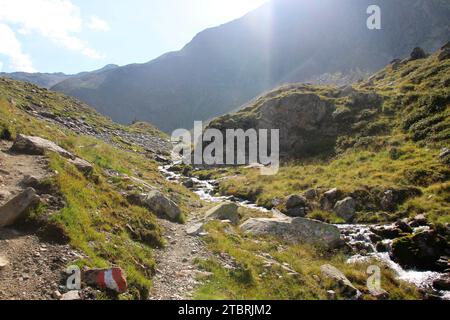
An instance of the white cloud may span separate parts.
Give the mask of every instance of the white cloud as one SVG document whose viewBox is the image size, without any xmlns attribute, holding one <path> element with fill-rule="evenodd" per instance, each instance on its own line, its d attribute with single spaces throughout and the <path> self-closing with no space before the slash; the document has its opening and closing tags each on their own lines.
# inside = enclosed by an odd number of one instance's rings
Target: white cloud
<svg viewBox="0 0 450 320">
<path fill-rule="evenodd" d="M 67 49 L 78 52 L 90 58 L 97 59 L 104 57 L 98 52 L 92 48 L 81 39 L 74 34 L 81 32 L 84 24 L 79 7 L 73 5 L 70 0 L 0 0 L 0 23 L 2 26 L 2 32 L 8 36 L 8 42 L 0 45 L 5 54 L 9 56 L 13 65 L 21 70 L 31 70 L 32 66 L 30 57 L 23 53 L 19 42 L 13 30 L 22 35 L 30 36 L 34 34 L 38 34 Z M 92 16 L 88 24 L 91 29 L 95 28 L 105 30 L 110 27 L 106 22 L 97 17 Z M 0 36 L 0 42 L 3 42 L 3 36 Z"/>
<path fill-rule="evenodd" d="M 13 68 L 20 71 L 31 72 L 35 71 L 32 65 L 31 58 L 27 55 L 23 53 L 20 42 L 18 41 L 14 32 L 10 27 L 5 24 L 0 23 L 0 54 L 6 55 L 11 59 L 11 63 Z"/>
<path fill-rule="evenodd" d="M 109 24 L 105 21 L 94 15 L 90 17 L 90 19 L 87 24 L 88 28 L 95 31 L 100 31 L 105 32 L 110 30 L 110 28 Z"/>
<path fill-rule="evenodd" d="M 0 61 L 0 72 L 2 72 L 3 68 L 3 62 Z"/>
</svg>

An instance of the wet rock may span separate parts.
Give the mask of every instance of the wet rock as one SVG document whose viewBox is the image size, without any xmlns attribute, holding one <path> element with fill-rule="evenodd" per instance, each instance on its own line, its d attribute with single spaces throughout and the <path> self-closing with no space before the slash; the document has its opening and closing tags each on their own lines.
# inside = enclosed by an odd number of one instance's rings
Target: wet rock
<svg viewBox="0 0 450 320">
<path fill-rule="evenodd" d="M 394 225 L 389 225 L 387 226 L 379 226 L 373 227 L 369 230 L 376 235 L 377 235 L 383 239 L 395 239 L 405 235 L 404 234 L 402 230 L 398 228 Z"/>
<path fill-rule="evenodd" d="M 450 273 L 448 273 L 443 275 L 438 279 L 436 279 L 433 283 L 433 288 L 439 291 L 450 291 Z"/>
<path fill-rule="evenodd" d="M 52 142 L 48 140 L 38 137 L 21 135 L 19 134 L 16 139 L 11 149 L 12 152 L 31 155 L 44 155 L 46 151 L 55 152 L 66 158 L 75 159 L 75 158 L 71 153 Z"/>
<path fill-rule="evenodd" d="M 238 212 L 238 205 L 234 203 L 223 203 L 207 211 L 205 217 L 206 215 L 206 220 L 227 220 L 231 221 L 231 223 L 235 225 L 239 224 L 240 220 L 240 216 Z"/>
<path fill-rule="evenodd" d="M 443 271 L 441 267 L 437 263 L 441 256 L 443 256 L 448 249 L 448 245 L 445 239 L 441 237 L 434 231 L 425 231 L 417 234 L 404 237 L 394 240 L 392 247 L 392 251 L 391 255 L 392 259 L 406 269 L 415 269 L 429 271 L 429 270 L 438 271 Z"/>
<path fill-rule="evenodd" d="M 395 223 L 395 227 L 399 229 L 404 233 L 408 233 L 409 234 L 413 233 L 413 230 L 405 220 L 400 220 Z"/>
<path fill-rule="evenodd" d="M 389 244 L 385 242 L 381 241 L 383 242 L 378 242 L 376 245 L 376 251 L 379 252 L 389 252 L 391 248 Z"/>
<path fill-rule="evenodd" d="M 323 276 L 333 282 L 335 287 L 346 297 L 352 299 L 359 299 L 361 296 L 361 292 L 355 287 L 353 285 L 343 273 L 339 270 L 333 266 L 328 264 L 321 266 L 321 271 Z"/>
<path fill-rule="evenodd" d="M 253 218 L 248 220 L 243 224 L 240 227 L 245 233 L 260 236 L 273 236 L 281 238 L 293 243 L 308 243 L 332 248 L 337 247 L 340 243 L 340 234 L 339 229 L 335 226 L 318 221 L 304 218 L 282 219 L 284 218 Z"/>
<path fill-rule="evenodd" d="M 421 214 L 422 215 L 418 215 L 413 218 L 409 225 L 413 228 L 417 228 L 423 226 L 427 226 L 428 222 L 426 216 Z"/>
<path fill-rule="evenodd" d="M 356 202 L 353 198 L 349 197 L 348 197 L 341 201 L 338 201 L 335 205 L 334 210 L 337 215 L 342 218 L 347 222 L 352 222 L 355 217 L 356 213 Z"/>
<path fill-rule="evenodd" d="M 412 61 L 421 59 L 425 59 L 427 56 L 427 55 L 423 49 L 419 47 L 415 47 L 417 48 L 414 48 L 410 56 L 410 60 Z"/>
<path fill-rule="evenodd" d="M 19 219 L 31 208 L 39 202 L 39 198 L 33 188 L 29 188 L 24 191 L 12 199 L 0 208 L 0 227 L 4 227 L 9 226 L 15 223 Z"/>
</svg>

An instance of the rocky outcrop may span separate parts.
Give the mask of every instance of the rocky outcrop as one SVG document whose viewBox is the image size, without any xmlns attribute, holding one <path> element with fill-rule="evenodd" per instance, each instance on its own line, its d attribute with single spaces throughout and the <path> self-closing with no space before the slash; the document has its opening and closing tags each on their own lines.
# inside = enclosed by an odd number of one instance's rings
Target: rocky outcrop
<svg viewBox="0 0 450 320">
<path fill-rule="evenodd" d="M 44 155 L 48 151 L 57 153 L 62 156 L 69 159 L 75 159 L 75 156 L 66 150 L 60 147 L 53 142 L 39 137 L 21 135 L 19 134 L 16 139 L 11 149 L 12 152 L 23 154 L 32 155 Z"/>
<path fill-rule="evenodd" d="M 207 211 L 205 215 L 207 221 L 208 220 L 227 220 L 231 221 L 232 224 L 237 225 L 239 224 L 240 220 L 240 216 L 238 212 L 238 208 L 240 207 L 234 203 L 223 203 Z"/>
<path fill-rule="evenodd" d="M 280 238 L 293 243 L 307 243 L 321 246 L 329 248 L 333 248 L 339 245 L 340 241 L 340 234 L 339 229 L 335 226 L 318 221 L 304 218 L 284 218 L 252 218 L 243 223 L 240 227 L 245 233 L 260 236 L 271 236 Z"/>
<path fill-rule="evenodd" d="M 9 226 L 15 223 L 19 219 L 31 208 L 39 202 L 39 198 L 36 194 L 36 191 L 32 188 L 28 188 L 5 204 L 4 206 L 0 207 L 0 227 L 4 227 Z"/>
<path fill-rule="evenodd" d="M 31 155 L 43 155 L 47 152 L 54 152 L 60 155 L 65 158 L 67 158 L 69 162 L 73 164 L 75 167 L 86 175 L 91 175 L 93 172 L 93 166 L 87 161 L 77 157 L 68 151 L 60 147 L 53 142 L 39 137 L 21 135 L 19 134 L 16 139 L 11 149 L 12 152 L 17 153 Z"/>
<path fill-rule="evenodd" d="M 351 222 L 354 220 L 356 213 L 356 202 L 352 197 L 349 197 L 337 202 L 334 207 L 334 210 L 337 215 L 342 218 L 347 222 Z"/>
<path fill-rule="evenodd" d="M 348 279 L 343 273 L 332 265 L 327 264 L 320 267 L 323 276 L 328 279 L 332 281 L 335 288 L 341 292 L 341 294 L 350 299 L 358 299 L 361 297 L 361 293 Z"/>
</svg>

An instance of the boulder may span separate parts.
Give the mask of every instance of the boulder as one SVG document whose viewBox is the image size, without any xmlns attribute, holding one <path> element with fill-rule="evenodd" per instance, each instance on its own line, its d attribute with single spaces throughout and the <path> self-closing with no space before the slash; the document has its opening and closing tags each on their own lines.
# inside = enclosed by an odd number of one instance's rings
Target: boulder
<svg viewBox="0 0 450 320">
<path fill-rule="evenodd" d="M 340 194 L 340 191 L 336 188 L 334 188 L 324 193 L 320 201 L 321 206 L 323 210 L 331 210 L 333 209 L 336 202 L 337 201 Z"/>
<path fill-rule="evenodd" d="M 415 47 L 417 48 L 414 48 L 410 56 L 410 60 L 412 61 L 415 60 L 424 59 L 428 56 L 427 55 L 423 49 L 419 47 Z"/>
<path fill-rule="evenodd" d="M 285 211 L 285 214 L 290 217 L 305 217 L 307 213 L 307 209 L 306 208 L 298 207 L 296 208 L 292 208 Z"/>
<path fill-rule="evenodd" d="M 383 195 L 380 202 L 382 210 L 392 212 L 396 210 L 398 206 L 402 204 L 407 200 L 414 197 L 422 195 L 421 189 L 413 188 L 402 188 L 400 189 L 394 189 L 386 190 Z"/>
<path fill-rule="evenodd" d="M 206 212 L 206 220 L 227 220 L 231 221 L 231 223 L 235 225 L 239 224 L 240 220 L 240 216 L 238 212 L 238 205 L 234 203 L 223 203 L 211 209 Z"/>
<path fill-rule="evenodd" d="M 361 296 L 361 292 L 355 287 L 353 285 L 343 273 L 338 269 L 331 265 L 327 264 L 320 267 L 323 276 L 328 279 L 332 281 L 334 285 L 332 285 L 338 289 L 345 297 L 352 299 L 359 299 Z"/>
<path fill-rule="evenodd" d="M 94 168 L 92 164 L 87 161 L 80 158 L 76 158 L 74 159 L 70 159 L 69 162 L 75 166 L 79 171 L 88 176 L 92 174 L 94 170 Z"/>
<path fill-rule="evenodd" d="M 203 223 L 196 223 L 192 225 L 186 227 L 186 234 L 190 236 L 198 236 L 205 232 Z"/>
<path fill-rule="evenodd" d="M 293 243 L 306 243 L 323 246 L 329 248 L 336 248 L 340 243 L 340 230 L 335 226 L 318 221 L 304 218 L 283 218 L 253 218 L 248 220 L 239 227 L 246 233 L 259 236 L 271 236 L 278 237 Z"/>
<path fill-rule="evenodd" d="M 440 278 L 436 279 L 433 283 L 433 288 L 439 291 L 450 291 L 450 273 L 449 273 L 442 275 Z"/>
<path fill-rule="evenodd" d="M 297 195 L 290 195 L 290 196 L 286 198 L 286 202 L 285 205 L 287 210 L 296 208 L 301 207 L 303 208 L 307 206 L 307 200 L 303 196 Z"/>
<path fill-rule="evenodd" d="M 181 184 L 185 187 L 188 188 L 193 188 L 195 185 L 194 181 L 191 179 L 189 179 L 185 181 Z"/>
<path fill-rule="evenodd" d="M 388 225 L 386 226 L 380 226 L 372 227 L 370 230 L 371 232 L 380 237 L 383 239 L 395 239 L 401 237 L 405 235 L 402 230 L 398 228 L 394 225 Z"/>
<path fill-rule="evenodd" d="M 177 204 L 158 191 L 154 190 L 145 195 L 140 195 L 140 202 L 146 207 L 155 213 L 159 215 L 167 217 L 173 220 L 178 220 L 181 216 L 181 211 Z"/>
<path fill-rule="evenodd" d="M 445 239 L 441 237 L 434 231 L 426 231 L 394 240 L 391 255 L 393 260 L 398 263 L 403 267 L 407 269 L 414 269 L 428 271 L 430 270 L 435 271 L 444 271 L 442 267 L 437 262 L 440 258 L 440 257 L 445 255 L 446 250 L 448 250 L 448 245 Z"/>
<path fill-rule="evenodd" d="M 356 202 L 353 198 L 349 197 L 348 197 L 340 201 L 339 201 L 335 204 L 334 209 L 335 213 L 340 217 L 344 219 L 347 222 L 352 222 L 355 217 L 356 213 Z"/>
<path fill-rule="evenodd" d="M 11 152 L 32 155 L 44 155 L 46 151 L 54 152 L 59 154 L 64 157 L 70 159 L 75 159 L 75 156 L 66 150 L 60 147 L 54 143 L 48 140 L 38 137 L 21 135 L 19 134 L 11 148 Z"/>
<path fill-rule="evenodd" d="M 413 233 L 413 230 L 405 220 L 400 220 L 395 223 L 395 227 L 399 229 L 404 233 L 408 233 L 409 234 Z"/>
<path fill-rule="evenodd" d="M 22 217 L 24 213 L 39 202 L 39 198 L 33 188 L 29 188 L 24 191 L 12 199 L 0 208 L 0 227 L 4 227 L 9 226 L 15 223 L 18 219 Z"/>
</svg>

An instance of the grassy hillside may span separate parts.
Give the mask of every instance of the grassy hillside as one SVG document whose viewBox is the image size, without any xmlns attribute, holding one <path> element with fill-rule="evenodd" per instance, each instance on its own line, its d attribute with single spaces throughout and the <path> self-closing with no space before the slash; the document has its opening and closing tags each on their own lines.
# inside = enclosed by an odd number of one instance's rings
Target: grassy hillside
<svg viewBox="0 0 450 320">
<path fill-rule="evenodd" d="M 151 279 L 155 271 L 155 263 L 151 249 L 164 245 L 161 228 L 158 224 L 155 215 L 143 208 L 131 205 L 127 202 L 123 191 L 131 187 L 145 189 L 145 184 L 153 185 L 177 202 L 185 214 L 191 210 L 190 203 L 197 198 L 185 188 L 168 183 L 159 173 L 156 162 L 147 156 L 143 147 L 126 139 L 128 134 L 145 135 L 150 140 L 155 138 L 158 142 L 164 135 L 148 124 L 138 124 L 128 127 L 118 125 L 100 115 L 88 107 L 70 98 L 21 82 L 0 78 L 0 132 L 3 138 L 13 139 L 18 134 L 35 135 L 53 141 L 62 147 L 94 164 L 94 173 L 87 178 L 63 158 L 55 154 L 48 154 L 51 168 L 56 174 L 48 183 L 56 186 L 65 203 L 62 209 L 49 215 L 46 207 L 42 206 L 32 213 L 30 224 L 41 228 L 41 234 L 48 235 L 51 230 L 57 230 L 56 239 L 67 238 L 72 245 L 86 254 L 87 258 L 80 260 L 77 264 L 95 267 L 106 267 L 112 264 L 120 266 L 126 271 L 131 291 L 121 298 L 146 298 L 151 287 Z M 43 113 L 51 113 L 65 119 L 82 118 L 100 133 L 98 137 L 83 134 L 38 116 Z M 112 138 L 100 135 L 103 129 L 108 132 L 123 132 L 125 136 Z M 129 178 L 139 177 L 138 181 Z"/>
<path fill-rule="evenodd" d="M 344 194 L 363 194 L 366 203 L 373 203 L 387 189 L 418 188 L 422 195 L 411 197 L 393 212 L 384 212 L 378 208 L 361 208 L 358 221 L 394 221 L 399 218 L 424 213 L 434 222 L 450 223 L 450 209 L 449 156 L 440 157 L 443 147 L 448 147 L 450 140 L 450 59 L 439 61 L 437 53 L 425 59 L 396 61 L 367 80 L 356 84 L 351 88 L 318 87 L 307 85 L 292 85 L 279 88 L 259 98 L 251 105 L 235 114 L 216 119 L 211 123 L 212 127 L 226 128 L 258 126 L 260 119 L 270 110 L 284 111 L 284 105 L 294 102 L 292 109 L 298 108 L 293 97 L 314 95 L 322 102 L 329 103 L 329 117 L 325 117 L 327 131 L 333 128 L 333 135 L 327 144 L 323 145 L 324 130 L 319 129 L 310 137 L 314 143 L 301 145 L 301 160 L 291 148 L 287 150 L 289 156 L 276 176 L 261 177 L 256 169 L 234 168 L 220 174 L 212 173 L 225 178 L 221 182 L 221 192 L 256 201 L 261 205 L 272 208 L 274 199 L 300 193 L 312 188 L 323 191 L 338 187 Z M 295 143 L 305 138 L 300 123 L 296 122 L 294 113 L 290 111 L 284 119 L 283 128 L 289 128 L 288 135 Z M 338 221 L 332 213 L 314 212 L 310 216 L 330 221 Z M 304 112 L 298 118 L 306 117 Z"/>
</svg>

